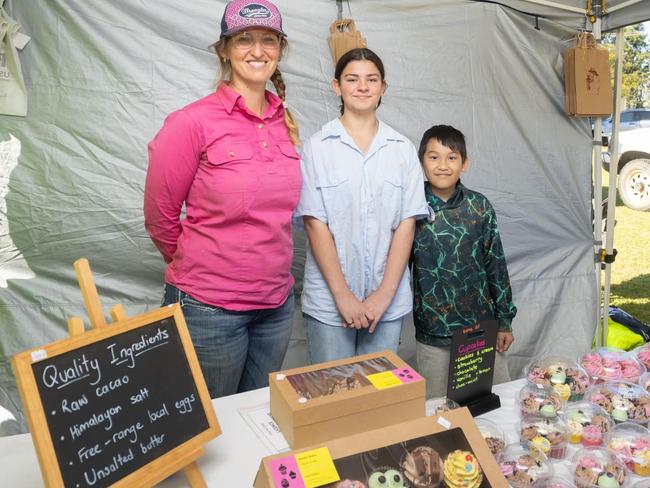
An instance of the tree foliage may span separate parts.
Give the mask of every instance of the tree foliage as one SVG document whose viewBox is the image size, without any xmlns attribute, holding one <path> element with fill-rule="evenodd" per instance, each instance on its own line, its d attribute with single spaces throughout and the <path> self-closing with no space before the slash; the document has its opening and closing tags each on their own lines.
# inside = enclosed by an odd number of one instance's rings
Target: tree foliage
<svg viewBox="0 0 650 488">
<path fill-rule="evenodd" d="M 650 107 L 650 45 L 643 24 L 625 27 L 625 40 L 622 85 L 622 97 L 626 108 L 635 108 Z M 613 73 L 614 66 L 616 33 L 608 33 L 603 36 L 603 44 L 610 50 L 610 61 Z"/>
</svg>

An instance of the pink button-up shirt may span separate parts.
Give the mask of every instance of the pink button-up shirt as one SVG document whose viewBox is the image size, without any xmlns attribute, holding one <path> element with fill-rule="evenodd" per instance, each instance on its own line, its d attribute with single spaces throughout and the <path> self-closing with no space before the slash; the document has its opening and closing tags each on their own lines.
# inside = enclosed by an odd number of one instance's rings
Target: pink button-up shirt
<svg viewBox="0 0 650 488">
<path fill-rule="evenodd" d="M 236 311 L 278 307 L 284 302 L 294 283 L 290 270 L 293 251 L 291 218 L 299 198 L 301 183 L 299 157 L 290 141 L 283 117 L 284 110 L 281 99 L 267 91 L 268 107 L 262 118 L 248 110 L 242 96 L 225 84 L 221 84 L 217 91 L 169 115 L 160 131 L 149 144 L 149 161 L 144 200 L 145 227 L 167 263 L 166 281 L 204 303 Z M 180 216 L 185 203 L 185 217 Z"/>
</svg>

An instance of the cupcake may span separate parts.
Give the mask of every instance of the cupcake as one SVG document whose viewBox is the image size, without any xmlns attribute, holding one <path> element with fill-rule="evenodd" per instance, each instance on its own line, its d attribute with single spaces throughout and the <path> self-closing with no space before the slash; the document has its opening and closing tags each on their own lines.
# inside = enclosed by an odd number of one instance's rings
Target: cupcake
<svg viewBox="0 0 650 488">
<path fill-rule="evenodd" d="M 627 422 L 616 425 L 609 434 L 607 442 L 607 446 L 628 469 L 630 471 L 640 476 L 650 476 L 650 431 L 642 426 L 631 422 Z"/>
<path fill-rule="evenodd" d="M 576 485 L 572 482 L 565 479 L 561 477 L 555 477 L 545 479 L 541 480 L 533 484 L 533 488 L 576 488 Z"/>
<path fill-rule="evenodd" d="M 580 363 L 584 369 L 594 380 L 603 381 L 622 381 L 636 382 L 644 371 L 645 373 L 645 368 L 634 354 L 618 349 L 606 347 L 602 347 L 595 350 L 582 356 Z"/>
<path fill-rule="evenodd" d="M 518 395 L 518 401 L 521 414 L 522 417 L 544 417 L 549 418 L 556 417 L 563 409 L 564 403 L 559 394 L 550 388 L 545 388 L 540 385 L 536 385 L 528 384 L 521 389 Z"/>
<path fill-rule="evenodd" d="M 617 423 L 631 421 L 642 424 L 647 424 L 650 417 L 650 394 L 637 385 L 629 382 L 610 382 L 592 386 L 585 395 L 587 400 L 591 403 L 601 406 L 612 418 Z"/>
<path fill-rule="evenodd" d="M 444 475 L 444 482 L 447 488 L 477 488 L 481 485 L 483 478 L 483 474 L 478 462 L 474 454 L 468 451 L 456 450 L 449 454 L 445 460 L 443 469 Z"/>
<path fill-rule="evenodd" d="M 336 484 L 336 488 L 366 488 L 364 484 L 362 482 L 355 480 L 346 479 L 346 480 L 341 481 Z"/>
<path fill-rule="evenodd" d="M 640 386 L 645 390 L 649 392 L 650 392 L 650 372 L 645 372 L 647 373 L 644 373 L 639 377 L 638 384 Z"/>
<path fill-rule="evenodd" d="M 408 452 L 403 458 L 401 464 L 401 468 L 406 478 L 412 483 L 415 488 L 421 488 L 436 487 L 442 479 L 442 461 L 437 451 L 428 446 L 419 446 Z"/>
<path fill-rule="evenodd" d="M 603 436 L 603 432 L 599 428 L 594 425 L 588 425 L 583 428 L 582 441 L 583 445 L 587 447 L 592 446 L 596 447 L 602 445 Z"/>
<path fill-rule="evenodd" d="M 460 405 L 455 401 L 446 397 L 440 397 L 436 398 L 431 398 L 425 402 L 425 416 L 434 416 L 453 409 L 460 408 Z"/>
<path fill-rule="evenodd" d="M 505 436 L 502 430 L 498 426 L 497 424 L 489 420 L 480 418 L 476 418 L 475 421 L 487 445 L 491 452 L 496 458 L 500 452 L 505 448 Z"/>
<path fill-rule="evenodd" d="M 554 389 L 564 401 L 580 401 L 586 390 L 590 385 L 591 381 L 589 375 L 573 360 L 567 358 L 554 356 L 536 360 L 527 367 L 526 372 L 527 379 L 532 383 L 545 387 Z"/>
<path fill-rule="evenodd" d="M 508 482 L 514 488 L 527 488 L 533 486 L 533 483 L 547 478 L 551 476 L 553 472 L 551 465 L 546 456 L 540 452 L 527 449 L 518 444 L 509 444 L 499 456 L 498 461 L 501 472 Z"/>
<path fill-rule="evenodd" d="M 645 344 L 638 347 L 632 351 L 632 352 L 639 361 L 650 371 L 650 344 Z"/>
<path fill-rule="evenodd" d="M 623 486 L 625 479 L 625 470 L 621 463 L 616 459 L 614 455 L 607 450 L 602 448 L 583 448 L 576 453 L 573 458 L 574 477 L 574 481 L 579 488 L 598 488 L 618 487 Z"/>
<path fill-rule="evenodd" d="M 520 436 L 521 444 L 532 449 L 537 449 L 552 458 L 559 459 L 564 458 L 568 441 L 568 427 L 561 419 L 528 419 L 521 422 Z"/>
<path fill-rule="evenodd" d="M 368 488 L 408 488 L 408 487 L 401 473 L 395 469 L 383 467 L 375 470 L 370 476 L 368 480 Z"/>
</svg>

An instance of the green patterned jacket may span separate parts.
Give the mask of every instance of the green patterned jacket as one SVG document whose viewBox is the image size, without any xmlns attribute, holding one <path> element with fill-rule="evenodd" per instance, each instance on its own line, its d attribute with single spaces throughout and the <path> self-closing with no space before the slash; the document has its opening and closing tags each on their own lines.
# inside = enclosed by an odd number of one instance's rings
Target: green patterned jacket
<svg viewBox="0 0 650 488">
<path fill-rule="evenodd" d="M 493 207 L 485 196 L 458 183 L 455 193 L 445 202 L 434 194 L 425 182 L 425 191 L 427 202 L 435 215 L 432 222 L 426 219 L 417 221 L 411 259 L 413 270 L 414 298 L 414 319 L 417 341 L 428 345 L 439 346 L 451 345 L 452 331 L 458 327 L 472 325 L 479 320 L 494 319 L 498 321 L 500 331 L 511 331 L 511 323 L 516 313 L 504 254 Z"/>
</svg>

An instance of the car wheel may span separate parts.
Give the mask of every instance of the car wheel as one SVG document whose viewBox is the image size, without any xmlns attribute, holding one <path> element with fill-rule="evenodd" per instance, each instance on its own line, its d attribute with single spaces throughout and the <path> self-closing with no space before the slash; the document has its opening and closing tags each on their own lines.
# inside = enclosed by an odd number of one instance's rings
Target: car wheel
<svg viewBox="0 0 650 488">
<path fill-rule="evenodd" d="M 630 161 L 624 165 L 619 174 L 618 185 L 618 190 L 623 203 L 628 207 L 634 210 L 645 211 L 650 210 L 650 159 L 637 159 Z"/>
</svg>

